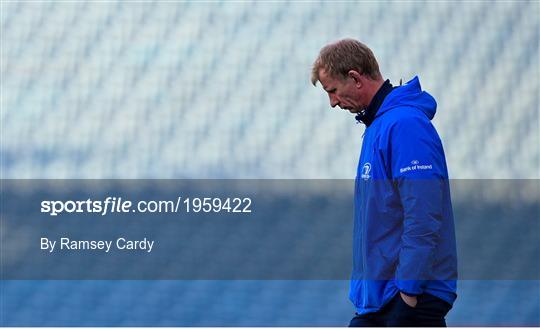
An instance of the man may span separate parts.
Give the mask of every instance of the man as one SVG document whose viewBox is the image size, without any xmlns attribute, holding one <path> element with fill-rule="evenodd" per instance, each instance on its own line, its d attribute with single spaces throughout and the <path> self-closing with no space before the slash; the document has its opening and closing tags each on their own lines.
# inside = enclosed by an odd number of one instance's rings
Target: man
<svg viewBox="0 0 540 329">
<path fill-rule="evenodd" d="M 350 321 L 350 326 L 446 326 L 445 317 L 456 298 L 457 265 L 454 227 L 446 163 L 442 144 L 431 122 L 436 110 L 436 103 L 433 97 L 422 90 L 417 76 L 403 86 L 394 87 L 382 78 L 376 58 L 367 46 L 355 40 L 345 39 L 323 47 L 313 66 L 311 82 L 315 85 L 319 81 L 329 97 L 331 106 L 340 108 L 356 114 L 356 119 L 366 125 L 355 185 L 355 206 L 353 244 L 353 268 L 349 296 L 356 309 L 356 316 Z"/>
</svg>

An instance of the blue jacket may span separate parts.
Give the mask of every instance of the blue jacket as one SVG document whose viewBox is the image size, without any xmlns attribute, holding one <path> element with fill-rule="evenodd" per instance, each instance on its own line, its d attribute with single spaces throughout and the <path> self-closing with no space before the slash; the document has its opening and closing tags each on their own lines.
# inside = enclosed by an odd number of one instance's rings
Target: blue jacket
<svg viewBox="0 0 540 329">
<path fill-rule="evenodd" d="M 454 226 L 446 161 L 441 141 L 431 121 L 436 111 L 436 102 L 432 96 L 421 89 L 419 81 L 416 77 L 404 85 L 396 88 L 386 96 L 371 125 L 366 128 L 356 177 L 353 246 L 353 269 L 349 296 L 359 314 L 375 312 L 387 303 L 400 291 L 410 295 L 429 293 L 452 304 L 456 298 L 457 263 Z"/>
</svg>

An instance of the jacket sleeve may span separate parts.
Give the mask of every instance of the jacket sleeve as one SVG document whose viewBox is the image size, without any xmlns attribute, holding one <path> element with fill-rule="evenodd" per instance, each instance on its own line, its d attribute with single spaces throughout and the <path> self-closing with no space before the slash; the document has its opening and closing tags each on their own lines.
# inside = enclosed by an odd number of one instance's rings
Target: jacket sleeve
<svg viewBox="0 0 540 329">
<path fill-rule="evenodd" d="M 443 214 L 443 180 L 447 179 L 447 173 L 444 155 L 441 142 L 433 126 L 429 120 L 416 117 L 402 119 L 393 126 L 389 140 L 390 161 L 389 165 L 392 175 L 393 184 L 399 195 L 403 212 L 403 229 L 399 254 L 399 260 L 396 271 L 396 283 L 399 290 L 409 295 L 417 295 L 422 293 L 427 280 L 432 279 L 432 267 L 434 263 L 434 254 L 437 246 Z"/>
</svg>

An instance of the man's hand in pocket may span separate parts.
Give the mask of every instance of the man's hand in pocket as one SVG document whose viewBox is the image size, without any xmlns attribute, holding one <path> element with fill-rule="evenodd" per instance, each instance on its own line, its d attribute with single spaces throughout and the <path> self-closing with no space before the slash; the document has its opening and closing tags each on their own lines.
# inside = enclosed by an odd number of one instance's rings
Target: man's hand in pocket
<svg viewBox="0 0 540 329">
<path fill-rule="evenodd" d="M 409 296 L 401 292 L 400 291 L 400 296 L 404 302 L 408 305 L 413 308 L 416 307 L 417 303 L 417 297 L 415 296 Z"/>
</svg>

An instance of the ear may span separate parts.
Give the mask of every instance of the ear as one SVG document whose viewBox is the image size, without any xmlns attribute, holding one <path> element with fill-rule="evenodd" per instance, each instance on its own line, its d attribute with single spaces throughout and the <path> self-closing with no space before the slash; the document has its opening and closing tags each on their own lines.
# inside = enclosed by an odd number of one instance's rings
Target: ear
<svg viewBox="0 0 540 329">
<path fill-rule="evenodd" d="M 348 77 L 352 79 L 355 83 L 355 84 L 358 88 L 362 87 L 365 77 L 357 71 L 353 70 L 350 70 L 348 73 Z"/>
</svg>

